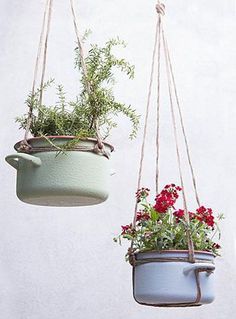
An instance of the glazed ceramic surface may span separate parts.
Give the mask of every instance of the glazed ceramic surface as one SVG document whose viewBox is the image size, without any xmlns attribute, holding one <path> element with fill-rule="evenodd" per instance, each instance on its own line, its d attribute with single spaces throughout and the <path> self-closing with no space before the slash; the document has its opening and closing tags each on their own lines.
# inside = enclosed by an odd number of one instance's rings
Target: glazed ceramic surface
<svg viewBox="0 0 236 319">
<path fill-rule="evenodd" d="M 202 260 L 201 261 L 193 264 L 188 262 L 152 262 L 138 265 L 134 268 L 133 277 L 133 291 L 135 300 L 139 303 L 143 303 L 148 305 L 190 303 L 195 301 L 197 297 L 197 284 L 194 270 L 204 266 L 212 271 L 216 268 L 212 263 L 214 259 L 214 255 L 206 252 L 195 252 L 195 257 Z M 199 273 L 201 292 L 201 298 L 199 304 L 206 304 L 211 303 L 214 299 L 214 288 L 213 290 L 214 273 L 209 273 L 205 271 Z M 163 258 L 188 257 L 188 251 L 167 251 L 165 252 L 154 252 L 140 253 L 136 255 L 137 260 L 157 258 Z"/>
<path fill-rule="evenodd" d="M 109 194 L 109 181 L 111 173 L 110 164 L 110 160 L 102 155 L 95 154 L 94 152 L 74 151 L 69 151 L 59 153 L 55 151 L 48 151 L 38 152 L 36 151 L 29 154 L 21 153 L 17 153 L 6 157 L 6 161 L 17 170 L 17 196 L 22 201 L 30 204 L 46 206 L 83 206 L 99 204 L 106 200 Z M 51 145 L 43 138 L 34 138 L 29 140 L 29 144 L 37 148 L 49 147 Z M 51 139 L 57 146 L 61 146 L 72 139 L 69 137 L 60 137 Z M 96 145 L 96 140 L 90 139 L 79 141 L 79 146 L 83 146 L 92 148 Z M 104 146 L 107 153 L 110 153 L 113 149 L 111 145 L 105 143 Z M 16 143 L 15 148 L 17 149 L 20 143 Z"/>
</svg>

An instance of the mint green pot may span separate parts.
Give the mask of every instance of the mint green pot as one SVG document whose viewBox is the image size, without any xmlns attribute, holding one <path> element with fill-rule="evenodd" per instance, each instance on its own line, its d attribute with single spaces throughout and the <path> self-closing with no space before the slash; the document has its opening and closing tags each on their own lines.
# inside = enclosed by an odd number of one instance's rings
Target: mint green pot
<svg viewBox="0 0 236 319">
<path fill-rule="evenodd" d="M 50 152 L 50 143 L 44 138 L 36 138 L 29 139 L 28 142 L 32 147 L 30 154 L 20 152 L 6 157 L 6 161 L 17 170 L 17 184 L 16 188 L 17 196 L 21 201 L 34 205 L 63 207 L 96 205 L 103 202 L 108 198 L 109 192 L 109 182 L 111 173 L 110 164 L 110 160 L 102 154 L 97 154 L 91 151 L 85 151 L 71 150 L 64 153 L 59 153 L 55 150 Z M 72 140 L 74 138 L 64 136 L 60 137 L 48 137 L 56 146 L 60 146 Z M 93 149 L 97 142 L 95 139 L 88 138 L 79 141 L 78 146 L 90 149 Z M 104 149 L 108 155 L 114 150 L 111 145 L 104 143 Z M 20 142 L 15 145 L 15 149 L 18 150 Z"/>
</svg>

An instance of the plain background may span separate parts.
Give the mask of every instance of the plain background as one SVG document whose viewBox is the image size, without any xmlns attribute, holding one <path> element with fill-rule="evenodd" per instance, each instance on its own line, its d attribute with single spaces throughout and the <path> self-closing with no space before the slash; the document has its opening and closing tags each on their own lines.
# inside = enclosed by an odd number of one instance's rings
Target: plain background
<svg viewBox="0 0 236 319">
<path fill-rule="evenodd" d="M 120 225 L 129 223 L 132 219 L 141 139 L 141 130 L 135 142 L 128 139 L 129 123 L 123 118 L 119 118 L 119 129 L 115 129 L 110 139 L 116 149 L 111 162 L 117 174 L 112 177 L 110 198 L 102 205 L 84 208 L 49 208 L 26 205 L 17 199 L 15 193 L 15 171 L 5 163 L 4 157 L 13 152 L 13 144 L 22 138 L 23 134 L 14 122 L 15 117 L 26 112 L 25 99 L 31 87 L 33 71 L 43 11 L 44 1 L 22 0 L 1 0 L 0 5 L 0 73 L 1 77 L 0 88 L 1 103 L 0 110 L 0 167 L 1 171 L 0 218 L 0 319 L 62 319 L 89 318 L 106 319 L 110 318 L 151 319 L 157 318 L 170 319 L 208 318 L 223 319 L 234 317 L 236 312 L 236 299 L 235 272 L 236 264 L 235 215 L 235 178 L 236 66 L 236 4 L 234 0 L 222 1 L 184 0 L 166 1 L 166 27 L 181 101 L 202 203 L 218 212 L 223 212 L 226 218 L 222 224 L 222 257 L 217 259 L 216 284 L 216 299 L 213 304 L 194 309 L 158 309 L 141 306 L 135 303 L 132 297 L 131 268 L 124 260 L 127 243 L 120 247 L 111 240 L 120 230 Z M 81 30 L 90 29 L 94 32 L 88 41 L 100 43 L 118 35 L 128 43 L 128 48 L 116 52 L 136 65 L 136 76 L 133 82 L 117 73 L 118 82 L 115 90 L 117 98 L 135 107 L 140 114 L 144 114 L 149 77 L 156 17 L 154 1 L 96 0 L 76 1 L 80 19 Z M 69 96 L 74 94 L 79 87 L 78 76 L 73 67 L 73 50 L 75 46 L 75 39 L 68 0 L 55 1 L 49 47 L 47 78 L 52 77 L 64 84 Z M 170 182 L 179 183 L 178 179 L 166 87 L 163 86 L 161 118 L 161 187 Z M 154 142 L 155 128 L 155 95 L 153 95 L 152 112 L 145 158 L 144 186 L 154 188 L 154 174 L 155 152 Z M 183 165 L 188 188 L 189 208 L 195 207 L 187 166 Z M 52 89 L 47 97 L 53 104 L 54 94 Z"/>
</svg>

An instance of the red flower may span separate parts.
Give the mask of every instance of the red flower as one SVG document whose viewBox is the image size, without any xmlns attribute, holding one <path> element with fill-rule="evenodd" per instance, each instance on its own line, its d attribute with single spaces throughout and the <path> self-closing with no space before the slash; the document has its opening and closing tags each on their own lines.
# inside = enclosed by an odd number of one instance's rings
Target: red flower
<svg viewBox="0 0 236 319">
<path fill-rule="evenodd" d="M 212 247 L 216 249 L 220 249 L 222 247 L 217 243 L 213 243 L 213 246 Z"/>
<path fill-rule="evenodd" d="M 180 209 L 179 210 L 174 212 L 173 214 L 176 218 L 178 220 L 184 216 L 184 210 Z"/>
<path fill-rule="evenodd" d="M 203 214 L 206 212 L 206 208 L 203 206 L 199 207 L 196 211 L 198 212 L 196 213 Z"/>
<path fill-rule="evenodd" d="M 183 209 L 179 209 L 179 210 L 174 212 L 173 214 L 175 217 L 177 222 L 179 222 L 181 218 L 182 219 L 184 216 L 184 211 Z M 190 212 L 188 212 L 189 216 L 190 221 L 191 220 L 195 218 L 196 216 L 194 213 Z"/>
<path fill-rule="evenodd" d="M 211 208 L 205 208 L 203 205 L 196 210 L 196 218 L 200 221 L 205 223 L 210 227 L 214 227 L 214 219 L 213 212 Z"/>
<path fill-rule="evenodd" d="M 146 212 L 138 212 L 137 214 L 136 221 L 146 221 L 150 219 L 150 215 Z"/>
<path fill-rule="evenodd" d="M 122 230 L 122 235 L 128 234 L 132 234 L 133 230 L 133 228 L 132 224 L 128 224 L 130 225 L 121 226 Z"/>
<path fill-rule="evenodd" d="M 175 184 L 170 184 L 172 185 L 166 185 L 162 191 L 161 192 L 161 193 L 156 196 L 156 202 L 154 206 L 154 208 L 157 212 L 162 213 L 166 213 L 169 208 L 173 208 L 175 203 L 179 196 L 178 193 L 181 189 L 179 186 L 175 186 Z"/>
<path fill-rule="evenodd" d="M 191 212 L 189 212 L 189 216 L 190 220 L 195 219 L 196 218 L 196 214 Z"/>
<path fill-rule="evenodd" d="M 138 191 L 136 193 L 137 202 L 140 202 L 141 200 L 141 199 L 145 198 L 149 195 L 150 189 L 146 188 L 140 188 L 142 189 L 138 189 Z"/>
</svg>

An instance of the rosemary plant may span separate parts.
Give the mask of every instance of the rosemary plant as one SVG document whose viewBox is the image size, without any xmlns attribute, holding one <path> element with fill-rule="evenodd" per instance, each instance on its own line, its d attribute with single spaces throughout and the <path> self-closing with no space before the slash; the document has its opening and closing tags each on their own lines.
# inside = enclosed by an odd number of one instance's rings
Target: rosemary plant
<svg viewBox="0 0 236 319">
<path fill-rule="evenodd" d="M 112 53 L 112 49 L 117 46 L 125 47 L 125 43 L 118 38 L 112 39 L 105 43 L 105 46 L 100 47 L 96 44 L 91 45 L 85 60 L 87 74 L 84 74 L 81 61 L 81 55 L 78 47 L 75 50 L 75 68 L 79 71 L 81 78 L 81 91 L 74 101 L 68 101 L 65 91 L 62 85 L 58 85 L 56 88 L 58 98 L 55 105 L 48 106 L 40 103 L 40 97 L 41 89 L 37 89 L 34 93 L 30 93 L 26 101 L 27 106 L 33 110 L 33 116 L 30 127 L 30 131 L 33 136 L 53 136 L 64 135 L 80 137 L 96 137 L 96 130 L 99 129 L 100 134 L 103 139 L 108 137 L 112 128 L 117 127 L 116 118 L 120 114 L 125 116 L 130 120 L 132 127 L 130 134 L 130 138 L 135 138 L 139 124 L 139 116 L 131 106 L 118 102 L 115 97 L 113 91 L 115 80 L 115 69 L 119 70 L 127 75 L 130 80 L 134 77 L 134 66 L 122 58 L 118 58 Z M 27 113 L 23 116 L 16 118 L 16 122 L 20 123 L 20 128 L 26 129 L 27 119 Z M 54 80 L 50 80 L 44 84 L 42 90 L 44 91 L 49 87 L 54 85 Z M 89 84 L 89 92 L 87 89 L 87 81 Z"/>
</svg>

